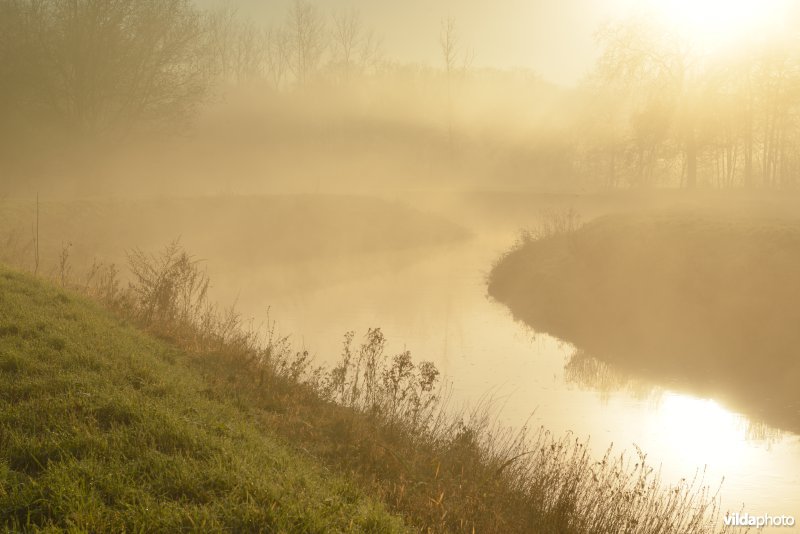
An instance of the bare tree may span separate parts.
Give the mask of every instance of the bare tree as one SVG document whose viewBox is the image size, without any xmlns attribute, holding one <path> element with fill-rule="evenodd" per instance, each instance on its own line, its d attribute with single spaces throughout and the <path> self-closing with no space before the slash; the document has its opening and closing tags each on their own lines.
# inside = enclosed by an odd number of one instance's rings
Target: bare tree
<svg viewBox="0 0 800 534">
<path fill-rule="evenodd" d="M 598 67 L 598 77 L 606 82 L 605 90 L 617 93 L 629 109 L 621 109 L 627 121 L 627 160 L 635 162 L 632 183 L 646 185 L 653 182 L 657 166 L 666 174 L 680 167 L 680 185 L 694 187 L 702 181 L 721 188 L 738 186 L 795 187 L 800 169 L 800 83 L 800 54 L 793 42 L 767 42 L 738 57 L 721 58 L 697 53 L 684 41 L 660 31 L 641 20 L 634 20 L 605 29 L 601 36 L 604 48 Z M 609 146 L 605 150 L 617 150 Z"/>
<path fill-rule="evenodd" d="M 236 82 L 240 84 L 253 82 L 263 76 L 268 44 L 265 34 L 259 29 L 249 23 L 243 23 L 237 27 L 234 44 L 234 70 Z"/>
<path fill-rule="evenodd" d="M 309 80 L 319 68 L 327 45 L 327 38 L 325 22 L 317 7 L 306 0 L 295 0 L 290 10 L 289 25 L 293 43 L 293 60 L 291 64 L 298 85 L 302 86 L 307 84 Z"/>
<path fill-rule="evenodd" d="M 368 69 L 377 65 L 381 57 L 381 41 L 377 38 L 372 30 L 366 31 L 363 25 L 360 13 L 354 9 L 335 14 L 333 18 L 332 43 L 332 60 L 335 66 L 341 73 L 346 82 L 355 74 L 362 74 Z"/>
<path fill-rule="evenodd" d="M 447 101 L 448 141 L 451 159 L 454 153 L 453 102 L 453 84 L 455 75 L 459 72 L 459 64 L 463 64 L 463 69 L 461 72 L 465 71 L 472 57 L 468 54 L 462 54 L 461 47 L 458 36 L 455 18 L 449 17 L 441 21 L 440 40 L 440 48 L 446 77 Z"/>
<path fill-rule="evenodd" d="M 366 71 L 370 69 L 375 69 L 379 67 L 383 61 L 384 57 L 383 52 L 383 43 L 382 39 L 376 36 L 373 30 L 365 31 L 361 40 L 359 51 L 359 60 L 362 71 Z"/>
<path fill-rule="evenodd" d="M 266 73 L 275 90 L 280 90 L 285 80 L 287 73 L 291 66 L 292 56 L 292 36 L 289 31 L 283 28 L 272 28 L 267 30 L 265 35 L 266 41 L 266 54 L 265 61 Z"/>
<path fill-rule="evenodd" d="M 333 52 L 333 59 L 336 64 L 343 72 L 345 80 L 348 80 L 354 67 L 355 59 L 362 30 L 360 14 L 355 9 L 351 9 L 337 14 L 333 16 L 333 30 L 332 34 Z"/>
<path fill-rule="evenodd" d="M 631 115 L 631 135 L 637 164 L 636 181 L 637 185 L 652 185 L 655 162 L 661 159 L 661 151 L 666 149 L 670 134 L 673 133 L 683 155 L 687 187 L 694 187 L 697 182 L 697 167 L 700 147 L 698 133 L 699 102 L 703 91 L 701 71 L 695 57 L 683 42 L 667 37 L 642 21 L 635 19 L 605 29 L 598 35 L 604 50 L 598 64 L 599 76 L 611 84 L 618 84 L 635 90 L 633 95 L 637 104 Z"/>
<path fill-rule="evenodd" d="M 627 91 L 623 91 L 589 77 L 581 88 L 585 97 L 577 102 L 583 105 L 577 115 L 578 119 L 575 126 L 580 159 L 578 163 L 587 178 L 605 187 L 614 188 L 618 186 L 627 173 L 627 163 L 625 155 L 628 122 L 628 107 L 632 99 Z"/>
<path fill-rule="evenodd" d="M 207 39 L 209 50 L 209 62 L 208 66 L 211 70 L 210 75 L 215 78 L 228 81 L 233 79 L 235 72 L 235 53 L 238 25 L 238 10 L 229 3 L 206 14 Z"/>
<path fill-rule="evenodd" d="M 445 72 L 449 81 L 456 70 L 458 62 L 459 51 L 458 47 L 459 45 L 455 18 L 449 17 L 441 22 L 440 41 L 440 46 Z"/>
<path fill-rule="evenodd" d="M 753 126 L 755 135 L 759 136 L 760 150 L 757 156 L 760 161 L 761 183 L 767 187 L 778 187 L 790 185 L 794 180 L 792 170 L 796 165 L 792 156 L 796 154 L 800 127 L 800 58 L 796 53 L 784 48 L 764 51 L 757 60 L 758 76 L 755 85 L 756 95 L 755 102 L 758 107 Z"/>
</svg>

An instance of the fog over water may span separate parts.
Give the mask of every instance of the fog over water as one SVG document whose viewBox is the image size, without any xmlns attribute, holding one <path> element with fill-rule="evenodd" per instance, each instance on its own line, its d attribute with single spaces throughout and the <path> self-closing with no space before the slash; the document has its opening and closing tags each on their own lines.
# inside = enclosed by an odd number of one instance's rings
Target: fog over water
<svg viewBox="0 0 800 534">
<path fill-rule="evenodd" d="M 642 450 L 668 485 L 697 475 L 721 497 L 723 511 L 800 515 L 800 372 L 797 300 L 800 292 L 800 61 L 797 6 L 787 1 L 683 2 L 614 0 L 369 2 L 365 0 L 305 1 L 128 0 L 120 2 L 0 0 L 0 251 L 0 263 L 87 289 L 93 266 L 115 264 L 126 284 L 131 250 L 154 253 L 177 239 L 211 278 L 210 297 L 222 307 L 232 306 L 255 326 L 270 324 L 323 366 L 337 365 L 347 331 L 359 340 L 372 328 L 381 328 L 392 354 L 408 350 L 416 360 L 433 361 L 451 392 L 451 410 L 489 402 L 501 425 L 539 427 L 590 442 L 593 457 Z"/>
</svg>

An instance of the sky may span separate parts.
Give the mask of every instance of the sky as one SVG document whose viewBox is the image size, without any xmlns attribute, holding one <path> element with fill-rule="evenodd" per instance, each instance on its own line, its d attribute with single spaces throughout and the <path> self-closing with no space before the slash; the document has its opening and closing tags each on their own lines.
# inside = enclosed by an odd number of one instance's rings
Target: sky
<svg viewBox="0 0 800 534">
<path fill-rule="evenodd" d="M 441 21 L 449 17 L 455 18 L 463 48 L 474 53 L 473 67 L 519 68 L 531 69 L 549 81 L 564 85 L 571 85 L 579 81 L 591 66 L 597 54 L 594 38 L 595 31 L 605 22 L 623 17 L 629 11 L 635 0 L 470 0 L 312 0 L 325 12 L 330 13 L 355 8 L 362 14 L 364 22 L 382 36 L 385 56 L 403 62 L 417 62 L 435 65 L 440 61 L 439 38 Z M 232 5 L 237 6 L 240 14 L 266 26 L 278 23 L 284 19 L 292 0 L 229 0 Z M 215 5 L 224 0 L 197 0 L 203 6 Z"/>
</svg>

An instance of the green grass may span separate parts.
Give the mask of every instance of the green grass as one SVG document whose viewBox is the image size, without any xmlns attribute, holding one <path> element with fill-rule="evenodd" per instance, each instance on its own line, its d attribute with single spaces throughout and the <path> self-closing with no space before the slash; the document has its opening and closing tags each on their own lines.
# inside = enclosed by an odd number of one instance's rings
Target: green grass
<svg viewBox="0 0 800 534">
<path fill-rule="evenodd" d="M 103 265 L 80 291 L 108 310 L 23 275 L 0 271 L 0 319 L 2 392 L 0 513 L 8 530 L 48 528 L 84 531 L 258 531 L 289 532 L 348 531 L 389 532 L 403 529 L 399 520 L 384 511 L 378 500 L 412 527 L 427 533 L 521 532 L 545 534 L 680 533 L 719 533 L 720 502 L 699 473 L 674 485 L 664 483 L 641 450 L 629 456 L 609 449 L 599 461 L 585 444 L 570 435 L 556 437 L 543 428 L 513 430 L 498 425 L 489 405 L 467 412 L 451 410 L 437 385 L 438 372 L 431 363 L 413 361 L 409 353 L 388 355 L 381 329 L 371 329 L 361 345 L 348 333 L 340 362 L 333 369 L 315 368 L 306 352 L 298 352 L 268 324 L 266 332 L 251 329 L 234 310 L 221 312 L 205 298 L 209 280 L 189 254 L 175 242 L 155 256 L 134 249 L 128 257 L 133 283 L 122 288 L 114 268 Z"/>
<path fill-rule="evenodd" d="M 741 209 L 672 209 L 601 217 L 577 230 L 528 240 L 501 260 L 491 274 L 489 293 L 509 306 L 516 316 L 539 330 L 572 342 L 580 349 L 624 371 L 659 382 L 666 381 L 697 394 L 712 396 L 755 418 L 789 430 L 798 431 L 800 364 L 796 349 L 800 344 L 800 277 L 800 220 L 795 216 L 770 216 Z"/>
<path fill-rule="evenodd" d="M 7 530 L 101 532 L 144 531 L 150 532 L 207 531 L 258 532 L 403 532 L 403 522 L 364 494 L 351 480 L 335 474 L 275 436 L 234 394 L 223 398 L 214 394 L 208 380 L 184 353 L 131 327 L 81 297 L 0 267 L 0 527 Z"/>
</svg>

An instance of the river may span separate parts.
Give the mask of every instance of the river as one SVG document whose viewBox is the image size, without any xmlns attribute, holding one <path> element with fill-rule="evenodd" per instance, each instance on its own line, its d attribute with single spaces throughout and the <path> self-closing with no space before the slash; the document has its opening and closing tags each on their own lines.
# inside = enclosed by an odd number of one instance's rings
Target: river
<svg viewBox="0 0 800 534">
<path fill-rule="evenodd" d="M 743 508 L 752 514 L 792 514 L 800 520 L 800 436 L 772 428 L 730 410 L 715 399 L 699 398 L 684 391 L 680 384 L 652 384 L 589 367 L 591 372 L 564 369 L 575 350 L 568 343 L 536 332 L 513 319 L 508 309 L 486 296 L 486 277 L 495 261 L 514 241 L 513 225 L 487 224 L 484 232 L 479 221 L 471 221 L 472 237 L 449 245 L 291 263 L 260 269 L 231 281 L 249 289 L 239 293 L 238 304 L 243 313 L 264 321 L 268 307 L 281 332 L 291 333 L 295 346 L 310 351 L 320 363 L 332 364 L 338 357 L 344 333 L 351 330 L 362 337 L 370 327 L 381 327 L 393 352 L 409 349 L 416 360 L 433 360 L 452 387 L 454 403 L 472 405 L 491 397 L 502 422 L 513 427 L 542 425 L 557 435 L 569 432 L 590 442 L 591 449 L 599 458 L 613 443 L 614 451 L 634 453 L 635 445 L 647 453 L 650 465 L 661 466 L 663 481 L 671 483 L 698 475 L 714 490 L 721 484 L 722 510 L 739 511 Z"/>
</svg>

